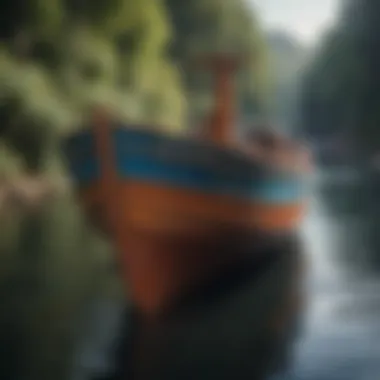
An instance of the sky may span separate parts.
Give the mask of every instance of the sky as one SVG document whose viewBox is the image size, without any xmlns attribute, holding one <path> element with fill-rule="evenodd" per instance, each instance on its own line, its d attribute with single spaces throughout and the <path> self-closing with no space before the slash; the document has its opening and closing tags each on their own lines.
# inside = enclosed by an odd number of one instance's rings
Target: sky
<svg viewBox="0 0 380 380">
<path fill-rule="evenodd" d="M 338 0 L 250 0 L 256 8 L 264 26 L 267 29 L 283 29 L 295 36 L 301 41 L 307 44 L 312 44 L 316 42 L 326 28 L 333 23 L 337 12 L 338 4 Z"/>
</svg>

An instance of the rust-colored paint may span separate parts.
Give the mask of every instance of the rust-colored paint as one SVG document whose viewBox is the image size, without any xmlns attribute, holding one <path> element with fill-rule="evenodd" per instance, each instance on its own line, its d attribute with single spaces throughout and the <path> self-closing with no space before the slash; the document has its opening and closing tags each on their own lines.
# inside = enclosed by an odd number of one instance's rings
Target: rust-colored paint
<svg viewBox="0 0 380 380">
<path fill-rule="evenodd" d="M 97 112 L 94 119 L 96 145 L 100 162 L 101 174 L 99 182 L 86 189 L 79 190 L 79 195 L 85 208 L 90 214 L 94 209 L 109 233 L 118 253 L 118 259 L 132 299 L 144 317 L 154 317 L 161 313 L 185 288 L 198 281 L 201 277 L 217 270 L 218 264 L 223 256 L 214 256 L 219 250 L 214 247 L 220 240 L 220 230 L 209 225 L 209 230 L 200 230 L 196 228 L 186 228 L 178 235 L 178 226 L 184 221 L 189 221 L 198 214 L 186 214 L 186 211 L 196 207 L 197 200 L 189 202 L 193 197 L 180 197 L 181 192 L 158 188 L 148 184 L 137 184 L 130 181 L 121 182 L 117 175 L 112 147 L 111 130 L 105 113 Z M 186 206 L 183 213 L 181 204 Z M 206 217 L 207 211 L 200 214 Z M 198 226 L 195 219 L 193 227 Z"/>
<path fill-rule="evenodd" d="M 155 316 L 160 313 L 187 287 L 221 268 L 223 260 L 237 260 L 237 250 L 230 247 L 228 256 L 222 255 L 223 248 L 231 237 L 239 236 L 239 243 L 244 245 L 244 241 L 251 246 L 253 232 L 258 229 L 271 230 L 286 227 L 297 222 L 303 212 L 303 206 L 299 204 L 281 207 L 250 204 L 246 201 L 241 201 L 225 196 L 208 195 L 136 181 L 120 181 L 114 172 L 109 171 L 103 161 L 102 178 L 99 183 L 79 190 L 79 196 L 84 207 L 89 211 L 99 209 L 104 211 L 95 217 L 108 220 L 108 228 L 113 238 L 124 278 L 128 283 L 128 290 L 139 309 L 145 316 Z M 101 145 L 108 141 L 99 133 L 102 137 Z"/>
<path fill-rule="evenodd" d="M 206 58 L 201 61 L 202 66 L 212 71 L 214 75 L 215 85 L 215 108 L 209 120 L 209 124 L 206 127 L 207 130 L 205 135 L 219 145 L 227 147 L 233 146 L 236 142 L 234 126 L 235 111 L 234 98 L 234 80 L 233 76 L 239 65 L 238 59 L 232 57 L 222 56 L 215 56 Z"/>
<path fill-rule="evenodd" d="M 219 270 L 229 262 L 238 259 L 240 253 L 230 250 L 229 255 L 223 255 L 219 246 L 227 237 L 221 236 L 220 232 L 210 230 L 202 236 L 199 235 L 195 237 L 190 234 L 172 237 L 131 228 L 126 231 L 127 242 L 123 272 L 128 277 L 129 285 L 129 290 L 135 303 L 146 318 L 156 317 L 170 309 L 173 303 L 185 291 Z"/>
<path fill-rule="evenodd" d="M 119 185 L 115 198 L 120 200 L 118 205 L 124 231 L 130 226 L 143 230 L 174 236 L 182 233 L 186 234 L 204 231 L 213 226 L 226 225 L 243 228 L 259 229 L 271 231 L 288 229 L 297 224 L 305 212 L 305 205 L 301 203 L 290 205 L 273 205 L 257 204 L 239 200 L 225 196 L 206 195 L 199 193 L 141 182 L 129 181 Z M 98 185 L 94 185 L 79 191 L 82 202 L 89 207 L 99 202 L 101 194 Z"/>
</svg>

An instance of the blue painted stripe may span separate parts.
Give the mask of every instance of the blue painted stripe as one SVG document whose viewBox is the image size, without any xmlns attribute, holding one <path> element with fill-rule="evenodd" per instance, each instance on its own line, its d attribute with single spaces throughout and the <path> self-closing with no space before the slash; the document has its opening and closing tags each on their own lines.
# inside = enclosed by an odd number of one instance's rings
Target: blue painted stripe
<svg viewBox="0 0 380 380">
<path fill-rule="evenodd" d="M 226 167 L 233 168 L 235 175 L 237 174 L 250 177 L 256 168 L 247 157 L 241 153 L 227 150 L 202 142 L 170 137 L 151 132 L 140 132 L 128 130 L 116 130 L 114 133 L 114 140 L 116 155 L 118 161 L 122 160 L 128 156 L 135 158 L 138 154 L 141 158 L 149 158 L 155 161 L 162 161 L 171 165 L 175 163 L 181 166 L 185 165 L 196 166 L 218 169 Z"/>
<path fill-rule="evenodd" d="M 196 142 L 189 143 L 185 140 L 178 141 L 169 139 L 152 132 L 127 130 L 117 130 L 114 135 L 117 170 L 121 177 L 130 180 L 138 180 L 211 194 L 228 195 L 249 200 L 257 200 L 265 202 L 278 203 L 298 202 L 304 195 L 305 191 L 303 183 L 299 178 L 272 176 L 267 172 L 255 170 L 248 160 L 221 150 L 211 149 Z M 95 157 L 94 140 L 90 133 L 86 132 L 71 139 L 67 145 L 66 151 L 70 161 L 70 169 L 75 181 L 80 185 L 88 184 L 96 180 L 99 176 L 99 168 Z M 175 149 L 182 147 L 191 150 L 186 153 L 182 162 L 176 162 L 177 155 Z M 193 157 L 192 152 L 193 148 L 200 151 L 206 157 Z M 216 161 L 208 159 L 214 154 L 221 156 Z M 228 169 L 222 164 L 232 164 Z M 159 149 L 163 147 L 164 155 Z"/>
<path fill-rule="evenodd" d="M 296 202 L 304 198 L 306 191 L 304 184 L 300 181 L 274 180 L 270 180 L 264 181 L 261 184 L 253 185 L 251 194 L 251 198 L 267 202 L 281 202 L 279 203 L 288 202 Z"/>
<path fill-rule="evenodd" d="M 228 195 L 243 199 L 256 200 L 275 203 L 296 202 L 300 200 L 304 194 L 304 189 L 301 182 L 295 181 L 264 179 L 260 181 L 255 180 L 247 181 L 234 181 L 227 178 L 219 177 L 198 168 L 187 168 L 184 170 L 177 166 L 162 165 L 158 162 L 153 162 L 137 158 L 135 159 L 127 159 L 122 162 L 119 167 L 119 174 L 122 178 L 136 180 L 147 181 L 170 186 L 219 195 Z"/>
<path fill-rule="evenodd" d="M 146 181 L 151 181 L 160 184 L 207 193 L 231 195 L 245 198 L 249 197 L 250 190 L 249 183 L 244 183 L 236 181 L 227 181 L 222 178 L 214 177 L 204 169 L 195 167 L 182 168 L 175 165 L 163 165 L 159 162 L 153 162 L 146 159 L 137 158 L 124 160 L 120 163 L 119 170 L 120 176 L 126 179 L 132 179 Z"/>
<path fill-rule="evenodd" d="M 222 178 L 213 178 L 207 172 L 195 169 L 191 170 L 182 170 L 177 167 L 164 167 L 158 163 L 152 163 L 148 161 L 138 160 L 126 160 L 123 165 L 119 170 L 120 176 L 127 180 L 147 181 L 160 185 L 164 185 L 212 194 L 224 195 L 228 195 L 240 198 L 254 200 L 259 200 L 272 203 L 295 202 L 302 198 L 305 192 L 303 184 L 297 181 L 275 180 L 252 181 L 247 183 L 229 181 Z M 75 180 L 81 185 L 86 185 L 96 180 L 99 176 L 99 170 L 94 161 L 88 161 L 72 168 L 71 172 Z"/>
</svg>

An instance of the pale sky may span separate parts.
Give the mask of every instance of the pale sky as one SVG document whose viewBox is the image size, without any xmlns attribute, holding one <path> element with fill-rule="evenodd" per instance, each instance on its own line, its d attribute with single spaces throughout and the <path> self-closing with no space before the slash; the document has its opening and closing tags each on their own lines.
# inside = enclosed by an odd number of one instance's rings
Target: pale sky
<svg viewBox="0 0 380 380">
<path fill-rule="evenodd" d="M 272 29 L 283 29 L 295 35 L 302 41 L 306 43 L 313 43 L 318 39 L 326 28 L 333 23 L 336 15 L 339 0 L 249 0 L 254 4 L 263 23 L 265 28 Z"/>
</svg>

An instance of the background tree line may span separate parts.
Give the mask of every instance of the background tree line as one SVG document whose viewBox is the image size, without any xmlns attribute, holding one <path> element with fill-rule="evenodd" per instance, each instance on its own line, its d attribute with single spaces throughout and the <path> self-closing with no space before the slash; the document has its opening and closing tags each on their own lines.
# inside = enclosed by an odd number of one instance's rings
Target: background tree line
<svg viewBox="0 0 380 380">
<path fill-rule="evenodd" d="M 363 158 L 369 157 L 379 151 L 380 123 L 379 103 L 380 99 L 380 74 L 378 69 L 380 61 L 380 28 L 377 17 L 380 7 L 380 3 L 375 0 L 352 0 L 341 2 L 341 8 L 337 24 L 326 36 L 319 48 L 314 54 L 314 58 L 304 79 L 300 126 L 309 136 L 321 138 L 332 136 L 349 139 L 357 154 Z"/>
<path fill-rule="evenodd" d="M 379 199 L 380 179 L 379 172 L 380 132 L 380 27 L 378 20 L 380 4 L 377 0 L 346 0 L 340 2 L 339 16 L 335 25 L 325 36 L 313 55 L 302 82 L 302 99 L 299 110 L 299 132 L 312 140 L 317 148 L 327 141 L 332 149 L 348 148 L 338 161 L 345 166 L 355 170 L 359 179 L 355 181 L 341 183 L 337 180 L 333 186 L 326 185 L 325 200 L 330 211 L 341 214 L 341 218 L 356 218 L 358 222 L 353 233 L 358 243 L 354 246 L 349 239 L 343 253 L 356 268 L 364 268 L 369 271 L 378 273 L 380 266 L 380 258 L 379 254 L 380 242 L 378 230 L 380 205 Z M 326 163 L 325 168 L 329 169 L 330 164 L 338 162 L 332 157 L 322 161 Z"/>
</svg>

